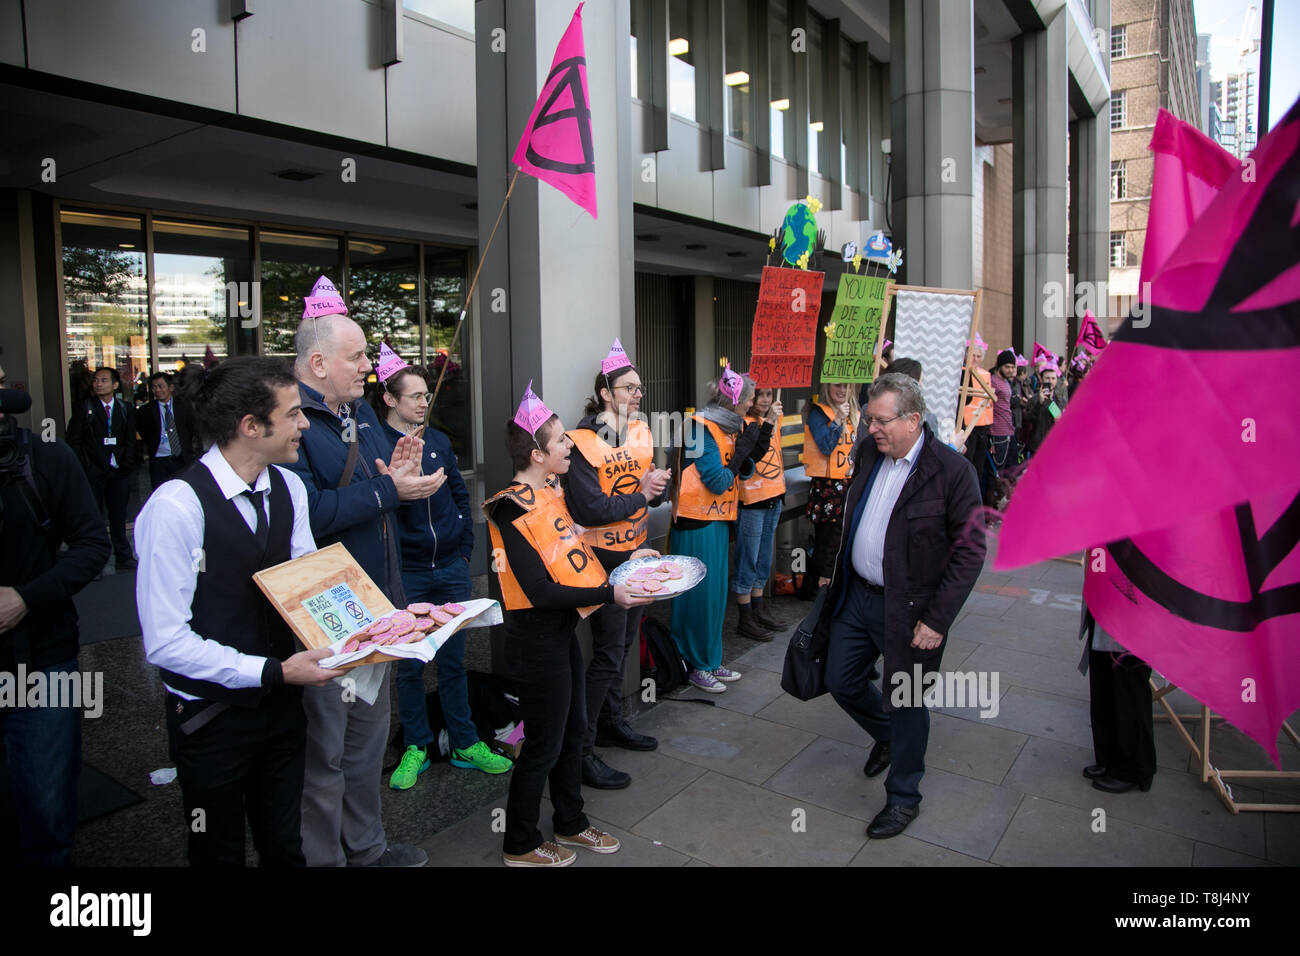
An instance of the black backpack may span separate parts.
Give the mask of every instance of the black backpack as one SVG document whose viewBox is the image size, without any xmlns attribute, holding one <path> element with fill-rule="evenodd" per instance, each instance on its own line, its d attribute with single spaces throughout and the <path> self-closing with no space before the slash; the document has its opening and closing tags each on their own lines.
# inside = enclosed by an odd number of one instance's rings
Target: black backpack
<svg viewBox="0 0 1300 956">
<path fill-rule="evenodd" d="M 668 627 L 652 617 L 644 616 L 641 623 L 641 680 L 649 679 L 655 682 L 655 693 L 657 700 L 686 684 L 688 671 L 685 663 Z"/>
</svg>

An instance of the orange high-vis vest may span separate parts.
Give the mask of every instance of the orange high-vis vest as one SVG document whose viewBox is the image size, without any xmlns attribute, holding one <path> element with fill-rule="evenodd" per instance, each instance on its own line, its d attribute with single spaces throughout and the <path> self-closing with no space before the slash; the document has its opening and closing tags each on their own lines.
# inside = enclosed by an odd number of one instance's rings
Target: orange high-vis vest
<svg viewBox="0 0 1300 956">
<path fill-rule="evenodd" d="M 505 607 L 509 610 L 527 609 L 532 607 L 508 564 L 499 529 L 493 518 L 497 503 L 508 498 L 525 512 L 512 523 L 538 554 L 554 583 L 572 587 L 600 587 L 607 583 L 608 578 L 599 560 L 576 531 L 560 489 L 549 484 L 538 491 L 523 482 L 514 481 L 507 488 L 483 501 L 483 511 L 488 520 L 493 552 L 493 563 L 499 577 Z M 578 608 L 579 616 L 586 618 L 601 605 Z"/>
<path fill-rule="evenodd" d="M 963 417 L 963 425 L 969 427 L 977 407 L 983 402 L 983 407 L 975 424 L 977 426 L 991 426 L 993 419 L 993 408 L 994 400 L 989 398 L 976 386 L 971 387 L 976 390 L 974 395 L 965 407 Z M 973 371 L 974 376 L 991 389 L 991 380 L 990 371 L 977 367 Z"/>
<path fill-rule="evenodd" d="M 650 429 L 644 421 L 632 420 L 628 425 L 625 444 L 617 447 L 609 445 L 598 433 L 587 429 L 576 429 L 567 433 L 581 455 L 596 471 L 602 492 L 609 497 L 639 492 L 641 477 L 653 467 L 653 442 Z M 648 509 L 643 507 L 621 521 L 584 530 L 583 538 L 589 546 L 611 551 L 630 552 L 640 547 L 648 538 Z"/>
<path fill-rule="evenodd" d="M 687 518 L 699 520 L 726 521 L 736 520 L 740 480 L 734 480 L 728 490 L 716 495 L 707 488 L 699 477 L 698 468 L 693 465 L 687 467 L 684 463 L 680 470 L 680 483 L 673 509 L 673 518 Z M 734 452 L 735 436 L 726 433 L 717 424 L 694 414 L 691 419 L 707 427 L 718 447 L 723 465 L 728 465 Z"/>
<path fill-rule="evenodd" d="M 784 494 L 786 489 L 783 459 L 778 422 L 774 427 L 768 451 L 760 461 L 756 463 L 755 470 L 751 478 L 741 481 L 740 500 L 743 504 L 754 504 L 774 498 Z M 758 419 L 747 418 L 747 421 L 762 422 Z"/>
<path fill-rule="evenodd" d="M 842 427 L 840 439 L 829 455 L 822 454 L 813 436 L 810 424 L 805 423 L 803 454 L 805 473 L 808 477 L 839 479 L 847 477 L 850 472 L 850 458 L 855 438 L 855 425 L 847 420 Z M 834 422 L 836 415 L 835 411 L 829 404 L 815 403 L 826 415 L 830 422 Z"/>
</svg>

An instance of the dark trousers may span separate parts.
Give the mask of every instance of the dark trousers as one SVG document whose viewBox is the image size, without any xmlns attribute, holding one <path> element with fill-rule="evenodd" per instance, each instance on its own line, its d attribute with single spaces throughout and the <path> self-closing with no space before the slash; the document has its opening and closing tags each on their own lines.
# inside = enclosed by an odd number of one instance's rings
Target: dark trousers
<svg viewBox="0 0 1300 956">
<path fill-rule="evenodd" d="M 1089 658 L 1090 710 L 1096 763 L 1106 768 L 1110 776 L 1133 784 L 1148 785 L 1157 770 L 1151 695 L 1149 683 L 1151 667 L 1134 655 L 1092 650 Z"/>
<path fill-rule="evenodd" d="M 989 430 L 990 426 L 977 426 L 972 429 L 967 441 L 965 455 L 975 468 L 980 487 L 981 499 L 984 500 L 988 489 L 989 478 L 988 469 Z"/>
<path fill-rule="evenodd" d="M 627 609 L 615 604 L 606 604 L 589 616 L 592 635 L 592 657 L 587 667 L 585 678 L 586 689 L 585 698 L 587 725 L 583 746 L 583 756 L 590 755 L 593 751 L 598 724 L 602 719 L 608 723 L 616 723 L 622 718 L 622 690 L 625 662 L 638 637 L 643 613 L 640 608 Z"/>
<path fill-rule="evenodd" d="M 589 827 L 580 790 L 583 739 L 587 729 L 583 659 L 573 628 L 560 633 L 522 634 L 506 629 L 506 659 L 516 686 L 525 733 L 523 748 L 512 773 L 507 804 L 503 852 L 514 855 L 527 854 L 545 842 L 538 827 L 544 785 L 549 781 L 555 834 L 576 835 Z"/>
<path fill-rule="evenodd" d="M 165 458 L 159 458 L 155 457 L 150 459 L 149 470 L 151 490 L 156 490 L 160 484 L 176 476 L 186 468 L 187 464 L 181 456 Z"/>
<path fill-rule="evenodd" d="M 70 862 L 77 817 L 77 787 L 81 764 L 81 712 L 74 706 L 0 708 L 0 733 L 11 779 L 16 823 L 17 862 L 23 866 L 67 866 Z M 63 664 L 42 669 L 43 674 L 72 673 L 79 669 L 76 658 Z"/>
<path fill-rule="evenodd" d="M 181 788 L 188 839 L 188 859 L 192 867 L 245 866 L 245 815 L 262 866 L 306 866 L 302 846 L 301 810 L 306 750 L 306 722 L 301 688 L 284 686 L 268 693 L 257 708 L 231 706 L 192 734 L 181 733 L 180 726 L 212 703 L 186 700 L 167 693 L 165 705 L 170 752 Z"/>
<path fill-rule="evenodd" d="M 119 563 L 135 561 L 133 551 L 125 530 L 130 492 L 134 482 L 134 471 L 118 468 L 103 472 L 91 479 L 91 487 L 98 507 L 102 508 L 107 505 L 110 534 L 116 559 Z"/>
<path fill-rule="evenodd" d="M 890 746 L 891 762 L 885 785 L 888 804 L 915 808 L 921 801 L 919 784 L 924 773 L 924 761 L 930 723 L 928 709 L 923 706 L 896 708 L 886 715 L 881 692 L 868 678 L 872 666 L 884 650 L 885 638 L 884 596 L 868 592 L 862 579 L 850 570 L 845 583 L 846 590 L 844 608 L 831 624 L 825 671 L 826 686 L 838 704 L 876 741 Z"/>
</svg>

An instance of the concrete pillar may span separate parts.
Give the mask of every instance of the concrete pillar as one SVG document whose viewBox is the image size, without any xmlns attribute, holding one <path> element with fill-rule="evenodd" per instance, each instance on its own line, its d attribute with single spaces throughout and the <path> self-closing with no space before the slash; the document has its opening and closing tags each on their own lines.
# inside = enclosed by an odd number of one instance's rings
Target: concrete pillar
<svg viewBox="0 0 1300 956">
<path fill-rule="evenodd" d="M 1012 41 L 1013 93 L 1013 278 L 1012 298 L 1013 338 L 1028 349 L 1035 340 L 1059 354 L 1066 348 L 1066 196 L 1068 120 L 1066 11 L 1062 8 L 1044 30 L 1021 34 Z"/>
<path fill-rule="evenodd" d="M 973 289 L 972 251 L 973 57 L 973 17 L 971 5 L 940 0 L 891 0 L 891 60 L 890 64 L 892 167 L 893 181 L 891 215 L 894 244 L 905 247 L 903 282 L 960 289 Z"/>
<path fill-rule="evenodd" d="M 484 447 L 481 456 L 488 495 L 508 483 L 513 471 L 503 446 L 502 432 L 529 381 L 567 426 L 578 422 L 585 396 L 613 339 L 618 336 L 635 359 L 634 283 L 630 85 L 630 24 L 628 4 L 586 4 L 583 16 L 599 219 L 595 220 L 555 188 L 521 173 L 483 267 L 472 309 L 479 328 Z M 478 231 L 481 257 L 515 168 L 510 160 L 550 68 L 555 49 L 573 14 L 572 0 L 483 0 L 476 5 L 476 115 L 478 158 Z M 493 635 L 493 669 L 503 668 L 500 635 Z M 505 51 L 493 50 L 495 29 L 505 28 Z M 507 307 L 504 313 L 492 311 L 494 296 Z"/>
<path fill-rule="evenodd" d="M 702 408 L 707 398 L 705 393 L 707 383 L 720 375 L 715 342 L 715 301 L 713 276 L 697 275 L 694 280 L 693 335 L 694 351 L 693 382 L 688 407 Z"/>
<path fill-rule="evenodd" d="M 1070 124 L 1070 210 L 1070 256 L 1069 269 L 1075 285 L 1072 303 L 1069 341 L 1073 344 L 1084 309 L 1091 309 L 1104 329 L 1110 327 L 1105 320 L 1108 308 L 1109 240 L 1109 179 L 1110 139 L 1109 116 L 1081 118 Z"/>
</svg>

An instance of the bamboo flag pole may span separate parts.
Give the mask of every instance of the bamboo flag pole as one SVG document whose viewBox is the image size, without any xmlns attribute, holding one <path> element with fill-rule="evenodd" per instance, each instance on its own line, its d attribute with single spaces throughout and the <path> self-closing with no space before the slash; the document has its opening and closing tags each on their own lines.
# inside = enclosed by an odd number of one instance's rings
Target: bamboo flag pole
<svg viewBox="0 0 1300 956">
<path fill-rule="evenodd" d="M 517 167 L 511 179 L 496 220 L 487 240 L 464 300 L 464 305 L 460 313 L 457 325 L 435 387 L 434 393 L 426 409 L 425 418 L 426 427 L 430 422 L 431 418 L 443 380 L 450 362 L 451 353 L 455 346 L 462 327 L 483 266 L 487 259 L 490 248 L 521 170 Z"/>
</svg>

